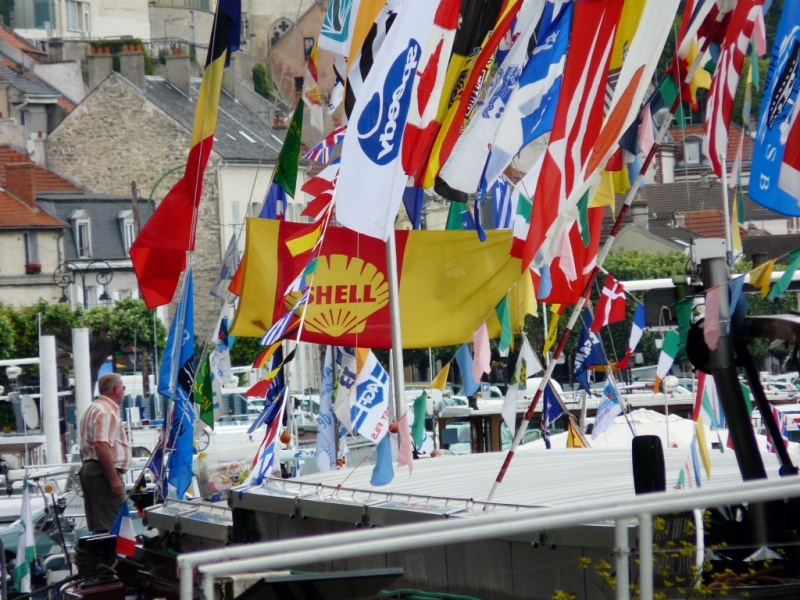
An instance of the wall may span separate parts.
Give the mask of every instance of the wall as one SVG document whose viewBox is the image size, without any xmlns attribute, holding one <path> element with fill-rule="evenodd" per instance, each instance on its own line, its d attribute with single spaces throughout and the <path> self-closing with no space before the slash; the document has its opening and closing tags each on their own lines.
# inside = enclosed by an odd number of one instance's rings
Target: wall
<svg viewBox="0 0 800 600">
<path fill-rule="evenodd" d="M 41 274 L 35 275 L 25 275 L 26 256 L 24 238 L 24 230 L 11 230 L 9 231 L 0 231 L 0 304 L 15 307 L 26 306 L 36 303 L 40 297 L 52 302 L 57 302 L 60 297 L 60 290 L 53 283 L 52 275 L 60 261 L 60 254 L 58 250 L 58 240 L 62 230 L 37 230 L 39 250 L 39 261 L 42 266 Z"/>
<path fill-rule="evenodd" d="M 292 0 L 242 0 L 242 11 L 247 14 L 250 23 L 251 39 L 251 51 L 260 58 L 266 60 L 270 54 L 270 37 L 275 23 L 282 17 L 288 19 L 293 24 L 315 3 L 311 0 L 301 0 L 299 4 Z"/>
<path fill-rule="evenodd" d="M 150 102 L 117 74 L 112 74 L 91 93 L 48 138 L 48 167 L 93 191 L 124 196 L 130 195 L 131 180 L 136 182 L 144 198 L 165 172 L 185 163 L 190 143 L 190 132 Z M 196 250 L 194 257 L 196 326 L 198 335 L 208 335 L 215 317 L 214 299 L 207 293 L 214 281 L 221 261 L 217 173 L 220 163 L 219 155 L 212 153 L 205 175 L 203 197 L 198 218 Z M 154 193 L 155 201 L 159 202 L 183 174 L 181 169 L 166 176 Z"/>
<path fill-rule="evenodd" d="M 149 22 L 151 41 L 151 49 L 154 64 L 158 57 L 158 49 L 168 49 L 158 40 L 182 40 L 188 43 L 191 39 L 190 28 L 194 28 L 195 53 L 197 63 L 201 65 L 205 64 L 207 49 L 210 40 L 213 21 L 213 13 L 199 9 L 180 7 L 149 5 Z"/>
<path fill-rule="evenodd" d="M 78 103 L 82 101 L 86 95 L 79 62 L 73 61 L 53 63 L 38 63 L 34 64 L 33 69 L 34 74 L 56 89 L 73 102 Z"/>
<path fill-rule="evenodd" d="M 66 0 L 55 0 L 51 5 L 51 25 L 53 37 L 70 38 L 109 38 L 129 36 L 145 40 L 150 39 L 150 28 L 147 0 L 81 0 L 81 2 L 89 4 L 88 11 L 90 21 L 89 30 L 64 29 L 62 25 L 66 14 Z M 33 40 L 47 40 L 47 31 L 43 29 L 33 29 L 33 19 L 26 19 L 22 27 L 16 32 L 23 37 Z M 16 5 L 23 4 L 33 6 L 32 0 L 17 0 Z"/>
</svg>

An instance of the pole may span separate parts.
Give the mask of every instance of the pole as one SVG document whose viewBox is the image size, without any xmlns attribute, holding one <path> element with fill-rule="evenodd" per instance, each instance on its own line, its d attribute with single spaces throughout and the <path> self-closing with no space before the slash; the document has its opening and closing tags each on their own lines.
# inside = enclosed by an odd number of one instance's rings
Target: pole
<svg viewBox="0 0 800 600">
<path fill-rule="evenodd" d="M 75 381 L 75 392 L 76 420 L 78 435 L 80 435 L 80 423 L 85 412 L 92 403 L 91 370 L 89 328 L 73 328 L 72 332 L 73 366 Z"/>
<path fill-rule="evenodd" d="M 727 163 L 725 154 L 720 154 L 719 158 L 721 162 L 722 168 L 721 182 L 722 188 L 722 199 L 725 228 L 726 251 L 727 265 L 732 269 L 734 262 L 734 251 L 732 237 L 731 223 L 729 205 L 729 200 L 727 178 Z"/>
<path fill-rule="evenodd" d="M 51 464 L 63 464 L 60 439 L 58 395 L 55 336 L 43 334 L 40 338 L 40 402 L 41 416 L 45 438 L 45 447 L 47 462 Z"/>
<path fill-rule="evenodd" d="M 629 600 L 630 596 L 629 579 L 629 557 L 630 549 L 628 546 L 628 519 L 617 519 L 615 522 L 615 553 L 616 589 L 616 600 Z"/>
<path fill-rule="evenodd" d="M 387 272 L 389 287 L 389 300 L 392 349 L 391 357 L 394 375 L 392 379 L 394 396 L 395 416 L 397 420 L 401 419 L 406 412 L 404 386 L 404 370 L 402 348 L 399 297 L 399 287 L 397 271 L 397 263 L 395 231 L 392 230 L 386 243 Z"/>
<path fill-rule="evenodd" d="M 653 534 L 651 513 L 646 513 L 639 516 L 639 556 L 640 562 L 639 566 L 640 570 L 640 596 L 641 600 L 653 600 L 653 549 L 652 544 Z"/>
</svg>

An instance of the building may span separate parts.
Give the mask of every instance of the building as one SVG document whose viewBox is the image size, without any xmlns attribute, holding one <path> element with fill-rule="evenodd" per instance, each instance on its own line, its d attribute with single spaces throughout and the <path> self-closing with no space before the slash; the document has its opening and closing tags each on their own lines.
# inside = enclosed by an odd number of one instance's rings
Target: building
<svg viewBox="0 0 800 600">
<path fill-rule="evenodd" d="M 50 38 L 72 39 L 133 37 L 142 40 L 150 39 L 150 23 L 147 0 L 53 0 L 52 2 L 40 0 L 13 0 L 12 25 L 18 34 L 27 39 L 46 41 Z"/>
</svg>

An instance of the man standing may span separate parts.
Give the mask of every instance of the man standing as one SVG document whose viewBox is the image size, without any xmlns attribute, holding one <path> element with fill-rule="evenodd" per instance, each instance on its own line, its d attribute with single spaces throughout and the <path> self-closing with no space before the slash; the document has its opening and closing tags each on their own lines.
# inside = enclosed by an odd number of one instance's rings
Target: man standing
<svg viewBox="0 0 800 600">
<path fill-rule="evenodd" d="M 89 529 L 93 534 L 107 532 L 112 525 L 121 506 L 125 501 L 125 488 L 121 478 L 131 464 L 131 451 L 123 426 L 119 411 L 119 407 L 123 399 L 125 388 L 120 376 L 115 373 L 108 373 L 101 376 L 98 383 L 100 395 L 85 412 L 80 422 L 80 450 L 82 465 L 79 475 L 84 499 L 85 512 Z"/>
</svg>

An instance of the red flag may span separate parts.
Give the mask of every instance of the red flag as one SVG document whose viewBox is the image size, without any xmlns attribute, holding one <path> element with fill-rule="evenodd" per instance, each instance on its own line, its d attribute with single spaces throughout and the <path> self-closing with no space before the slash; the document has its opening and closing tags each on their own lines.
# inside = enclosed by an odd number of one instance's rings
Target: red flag
<svg viewBox="0 0 800 600">
<path fill-rule="evenodd" d="M 596 334 L 604 326 L 610 324 L 624 321 L 626 316 L 626 293 L 624 288 L 620 282 L 610 275 L 608 275 L 595 309 L 594 318 L 590 331 Z"/>
</svg>

